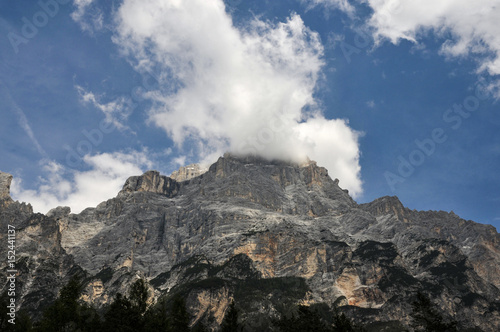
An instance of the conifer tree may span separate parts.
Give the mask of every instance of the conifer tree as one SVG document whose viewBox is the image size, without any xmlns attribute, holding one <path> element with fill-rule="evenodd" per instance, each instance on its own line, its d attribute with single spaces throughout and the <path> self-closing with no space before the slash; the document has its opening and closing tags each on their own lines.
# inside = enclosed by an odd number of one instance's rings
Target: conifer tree
<svg viewBox="0 0 500 332">
<path fill-rule="evenodd" d="M 2 309 L 7 308 L 10 302 L 9 301 L 10 299 L 8 295 L 7 291 L 4 291 L 0 297 L 0 306 Z M 9 316 L 5 314 L 1 314 L 3 315 L 0 315 L 0 330 L 3 331 L 7 331 L 9 324 L 8 322 Z"/>
<path fill-rule="evenodd" d="M 433 306 L 431 300 L 427 296 L 420 292 L 418 292 L 416 301 L 412 303 L 413 310 L 412 315 L 412 319 L 413 321 L 411 325 L 417 332 L 425 331 L 426 332 L 452 332 L 457 331 L 456 326 L 456 322 L 445 323 L 442 316 L 439 313 Z"/>
<path fill-rule="evenodd" d="M 340 313 L 338 309 L 335 306 L 334 311 L 333 323 L 333 327 L 332 331 L 335 332 L 353 332 L 362 330 L 362 329 L 355 326 L 351 321 L 344 313 Z"/>
<path fill-rule="evenodd" d="M 0 331 L 11 332 L 9 331 L 18 332 L 16 331 L 23 332 L 28 332 L 33 331 L 32 322 L 31 318 L 25 310 L 21 309 L 20 311 L 16 313 L 15 324 L 8 323 L 8 320 L 12 318 L 5 313 L 0 316 Z M 0 308 L 7 308 L 10 302 L 10 298 L 6 290 L 0 297 Z"/>
<path fill-rule="evenodd" d="M 140 315 L 142 315 L 146 312 L 147 306 L 147 301 L 149 297 L 149 291 L 147 287 L 146 283 L 143 279 L 139 279 L 132 284 L 129 294 L 129 298 L 134 309 L 137 310 Z"/>
<path fill-rule="evenodd" d="M 51 305 L 44 311 L 43 316 L 37 327 L 37 331 L 48 331 L 52 332 L 65 331 L 74 331 L 78 330 L 83 331 L 93 331 L 98 323 L 97 315 L 93 309 L 78 302 L 83 286 L 78 276 L 74 275 L 65 286 L 61 289 L 59 296 L 53 304 Z M 89 325 L 88 322 L 89 317 L 93 317 L 92 322 L 94 323 Z"/>
<path fill-rule="evenodd" d="M 192 328 L 192 332 L 207 332 L 209 331 L 201 321 L 200 321 Z"/>
<path fill-rule="evenodd" d="M 133 308 L 131 301 L 125 296 L 124 297 L 121 293 L 117 293 L 113 301 L 109 307 L 105 314 L 104 331 L 130 332 L 134 332 L 143 330 L 138 323 L 139 315 L 137 315 Z"/>
<path fill-rule="evenodd" d="M 178 294 L 174 299 L 170 315 L 170 321 L 169 328 L 170 326 L 170 331 L 175 332 L 187 332 L 190 330 L 189 327 L 190 318 L 186 308 L 185 300 Z"/>
<path fill-rule="evenodd" d="M 167 306 L 166 301 L 163 297 L 157 304 L 153 306 L 148 309 L 144 316 L 145 324 L 145 331 L 150 332 L 163 332 L 168 331 L 168 326 L 169 322 L 167 312 Z"/>
<path fill-rule="evenodd" d="M 139 279 L 134 282 L 130 288 L 128 297 L 124 296 L 120 293 L 116 294 L 113 302 L 109 307 L 105 315 L 105 329 L 116 331 L 145 331 L 147 303 L 149 296 L 149 292 L 146 283 L 143 279 Z"/>
<path fill-rule="evenodd" d="M 332 332 L 331 328 L 326 323 L 322 321 L 318 313 L 314 310 L 313 310 L 308 306 L 299 305 L 297 312 L 290 317 L 283 316 L 280 320 L 274 322 L 273 324 L 278 327 L 280 331 L 285 332 Z"/>
<path fill-rule="evenodd" d="M 229 306 L 229 308 L 224 317 L 224 319 L 221 325 L 221 332 L 237 332 L 239 327 L 238 322 L 238 310 L 235 306 L 234 299 Z"/>
</svg>

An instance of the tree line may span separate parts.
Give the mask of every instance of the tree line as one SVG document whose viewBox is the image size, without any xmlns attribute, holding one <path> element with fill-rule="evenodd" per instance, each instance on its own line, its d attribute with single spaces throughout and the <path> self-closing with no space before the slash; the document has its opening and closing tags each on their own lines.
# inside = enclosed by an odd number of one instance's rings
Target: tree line
<svg viewBox="0 0 500 332">
<path fill-rule="evenodd" d="M 8 323 L 6 317 L 0 317 L 0 331 L 47 332 L 143 332 L 204 332 L 210 330 L 199 321 L 195 326 L 189 327 L 191 318 L 187 310 L 184 298 L 177 294 L 169 304 L 164 297 L 157 304 L 148 306 L 149 292 L 145 281 L 140 279 L 133 283 L 127 296 L 117 293 L 112 302 L 103 313 L 98 313 L 96 309 L 85 303 L 78 301 L 84 287 L 79 278 L 75 276 L 62 288 L 56 301 L 45 309 L 40 320 L 34 323 L 26 313 L 22 311 L 18 313 L 15 325 Z M 293 313 L 269 320 L 273 331 L 282 332 L 362 332 L 367 330 L 362 325 L 356 324 L 343 313 L 335 307 L 329 324 L 317 311 L 308 306 L 299 305 Z M 446 322 L 434 307 L 428 297 L 419 292 L 416 299 L 412 304 L 413 309 L 411 326 L 415 332 L 457 332 L 456 322 Z M 241 322 L 239 309 L 233 300 L 227 310 L 219 330 L 221 332 L 231 332 L 252 331 L 252 329 Z M 0 300 L 2 308 L 7 298 L 4 294 Z"/>
</svg>

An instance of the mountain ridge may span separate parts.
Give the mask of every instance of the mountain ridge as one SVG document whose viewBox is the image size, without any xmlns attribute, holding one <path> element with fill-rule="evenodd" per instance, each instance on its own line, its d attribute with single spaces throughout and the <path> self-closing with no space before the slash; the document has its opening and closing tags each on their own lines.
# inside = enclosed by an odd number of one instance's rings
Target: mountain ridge
<svg viewBox="0 0 500 332">
<path fill-rule="evenodd" d="M 280 296 L 286 303 L 327 304 L 340 303 L 347 314 L 368 321 L 397 321 L 404 326 L 408 324 L 411 299 L 419 289 L 430 293 L 445 315 L 456 318 L 463 327 L 479 327 L 484 331 L 495 331 L 500 325 L 500 244 L 500 236 L 493 227 L 461 219 L 453 213 L 409 210 L 395 197 L 382 197 L 369 203 L 357 204 L 328 174 L 327 170 L 310 161 L 301 165 L 252 157 L 237 157 L 227 153 L 200 175 L 180 182 L 152 170 L 129 178 L 117 196 L 77 214 L 71 214 L 68 208 L 57 207 L 45 215 L 31 213 L 28 206 L 4 197 L 0 199 L 0 221 L 18 223 L 21 248 L 20 261 L 21 305 L 35 314 L 56 296 L 56 291 L 73 273 L 81 274 L 86 280 L 85 300 L 99 307 L 107 304 L 116 292 L 126 293 L 127 287 L 138 277 L 146 279 L 152 291 L 152 302 L 180 291 L 186 296 L 189 308 L 196 321 L 211 322 L 214 329 L 221 321 L 230 299 L 246 299 L 251 305 L 243 313 L 243 318 L 266 324 L 261 317 L 280 314 L 277 295 L 266 285 L 271 284 L 295 288 L 297 292 L 283 289 Z M 263 295 L 258 301 L 238 289 L 248 289 Z M 216 284 L 203 288 L 206 280 L 217 280 Z M 40 274 L 39 283 L 29 281 Z M 262 285 L 261 290 L 252 288 L 254 284 Z"/>
</svg>

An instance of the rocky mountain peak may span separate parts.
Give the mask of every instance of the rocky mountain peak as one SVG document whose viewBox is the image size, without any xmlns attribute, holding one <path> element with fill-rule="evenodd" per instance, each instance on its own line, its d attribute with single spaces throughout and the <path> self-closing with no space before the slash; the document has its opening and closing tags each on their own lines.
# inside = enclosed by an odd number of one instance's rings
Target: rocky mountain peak
<svg viewBox="0 0 500 332">
<path fill-rule="evenodd" d="M 119 194 L 120 195 L 127 193 L 139 191 L 140 192 L 150 192 L 165 195 L 169 197 L 172 197 L 176 195 L 179 189 L 179 183 L 173 179 L 169 177 L 162 175 L 156 170 L 151 170 L 146 172 L 140 176 L 133 176 L 128 178 L 122 189 Z"/>
<path fill-rule="evenodd" d="M 0 172 L 0 194 L 10 200 L 0 199 L 0 226 L 5 229 L 9 223 L 16 227 L 16 241 L 22 249 L 19 261 L 19 296 L 22 307 L 35 317 L 39 317 L 44 307 L 55 299 L 58 291 L 76 272 L 86 277 L 84 301 L 101 309 L 110 304 L 117 292 L 124 294 L 139 275 L 154 289 L 154 302 L 169 300 L 177 293 L 185 298 L 194 324 L 200 321 L 217 331 L 232 298 L 238 303 L 249 303 L 242 312 L 243 321 L 257 324 L 250 331 L 270 331 L 268 317 L 284 314 L 283 304 L 290 306 L 302 303 L 338 307 L 348 315 L 374 327 L 371 331 L 402 331 L 408 329 L 415 294 L 419 291 L 429 294 L 442 313 L 457 320 L 461 328 L 487 332 L 500 331 L 500 236 L 493 227 L 464 220 L 453 214 L 440 211 L 417 211 L 406 208 L 397 197 L 383 197 L 359 206 L 326 170 L 310 160 L 300 163 L 225 154 L 204 173 L 191 178 L 189 166 L 178 172 L 179 178 L 167 177 L 154 170 L 128 178 L 119 196 L 73 215 L 68 207 L 58 207 L 45 214 L 34 214 L 30 206 L 9 199 L 9 187 L 12 177 Z M 7 278 L 5 260 L 0 266 L 0 277 Z M 7 257 L 6 246 L 0 249 L 0 256 Z M 5 231 L 0 239 L 6 241 Z"/>
<path fill-rule="evenodd" d="M 0 199 L 6 198 L 10 198 L 10 187 L 13 176 L 11 174 L 5 173 L 0 171 Z"/>
<path fill-rule="evenodd" d="M 208 168 L 203 167 L 199 164 L 189 164 L 191 165 L 184 166 L 179 168 L 179 170 L 172 172 L 171 176 L 169 177 L 179 182 L 186 181 L 201 175 L 205 173 L 208 169 Z"/>
<path fill-rule="evenodd" d="M 393 214 L 398 217 L 401 217 L 405 215 L 406 209 L 397 196 L 383 196 L 385 197 L 378 198 L 369 203 L 363 204 L 360 206 L 365 210 L 376 216 L 380 216 L 389 214 Z"/>
<path fill-rule="evenodd" d="M 200 185 L 205 196 L 214 199 L 237 199 L 239 203 L 246 204 L 252 202 L 271 210 L 291 214 L 307 214 L 311 216 L 323 215 L 334 210 L 341 211 L 356 205 L 347 192 L 338 186 L 338 180 L 332 180 L 325 168 L 317 166 L 316 162 L 310 160 L 301 164 L 279 160 L 269 160 L 255 156 L 238 156 L 227 153 L 216 162 L 210 166 L 209 171 L 200 177 Z"/>
<path fill-rule="evenodd" d="M 261 173 L 271 173 L 274 179 L 279 182 L 283 187 L 292 184 L 303 183 L 309 186 L 314 184 L 322 186 L 328 184 L 338 185 L 338 179 L 333 180 L 329 177 L 328 172 L 324 167 L 319 167 L 316 162 L 309 159 L 302 163 L 295 163 L 290 161 L 276 160 L 271 160 L 261 157 L 253 155 L 240 156 L 226 152 L 221 158 L 209 168 L 209 171 L 214 174 L 219 178 L 227 176 L 231 176 L 231 174 L 244 172 L 249 174 L 257 170 Z"/>
<path fill-rule="evenodd" d="M 340 189 L 338 180 L 330 178 L 326 169 L 317 165 L 314 161 L 308 160 L 301 164 L 279 160 L 269 160 L 256 156 L 241 156 L 228 153 L 221 157 L 205 171 L 201 167 L 192 165 L 182 168 L 169 177 L 162 175 L 157 171 L 149 171 L 140 176 L 133 176 L 128 179 L 120 192 L 119 196 L 134 192 L 147 192 L 159 194 L 172 198 L 176 196 L 197 196 L 200 192 L 204 200 L 231 200 L 235 204 L 242 204 L 248 207 L 257 205 L 274 211 L 295 214 L 303 213 L 312 216 L 323 215 L 329 211 L 342 210 L 356 205 L 346 190 Z"/>
<path fill-rule="evenodd" d="M 55 208 L 54 208 L 47 212 L 46 216 L 49 217 L 56 219 L 56 220 L 59 219 L 66 217 L 68 217 L 71 212 L 71 208 L 67 206 L 59 206 Z"/>
</svg>

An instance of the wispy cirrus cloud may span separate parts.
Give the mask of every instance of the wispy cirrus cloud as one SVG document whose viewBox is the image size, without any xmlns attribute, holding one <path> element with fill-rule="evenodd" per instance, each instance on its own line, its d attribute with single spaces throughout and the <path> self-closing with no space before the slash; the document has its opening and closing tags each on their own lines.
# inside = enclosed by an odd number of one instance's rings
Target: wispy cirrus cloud
<svg viewBox="0 0 500 332">
<path fill-rule="evenodd" d="M 96 1 L 94 0 L 74 0 L 73 5 L 74 3 L 75 10 L 71 13 L 71 17 L 75 22 L 79 24 L 82 30 L 91 33 L 101 30 L 104 26 L 104 16 L 102 11 L 95 5 Z"/>
<path fill-rule="evenodd" d="M 7 87 L 0 81 L 0 94 L 3 98 L 4 103 L 10 106 L 11 110 L 17 115 L 19 125 L 24 131 L 31 141 L 35 148 L 42 158 L 48 158 L 48 155 L 44 148 L 41 145 L 35 135 L 25 113 L 19 106 L 13 98 Z"/>
<path fill-rule="evenodd" d="M 349 14 L 353 14 L 355 11 L 355 7 L 347 0 L 301 0 L 301 2 L 310 8 L 318 6 L 323 6 L 328 9 L 338 9 L 343 11 Z"/>
<path fill-rule="evenodd" d="M 85 105 L 91 105 L 101 111 L 104 115 L 107 122 L 113 124 L 118 130 L 130 130 L 126 123 L 133 110 L 133 103 L 130 97 L 122 96 L 119 97 L 107 102 L 102 101 L 103 97 L 93 93 L 76 84 L 75 88 L 79 94 L 81 103 Z"/>
</svg>

